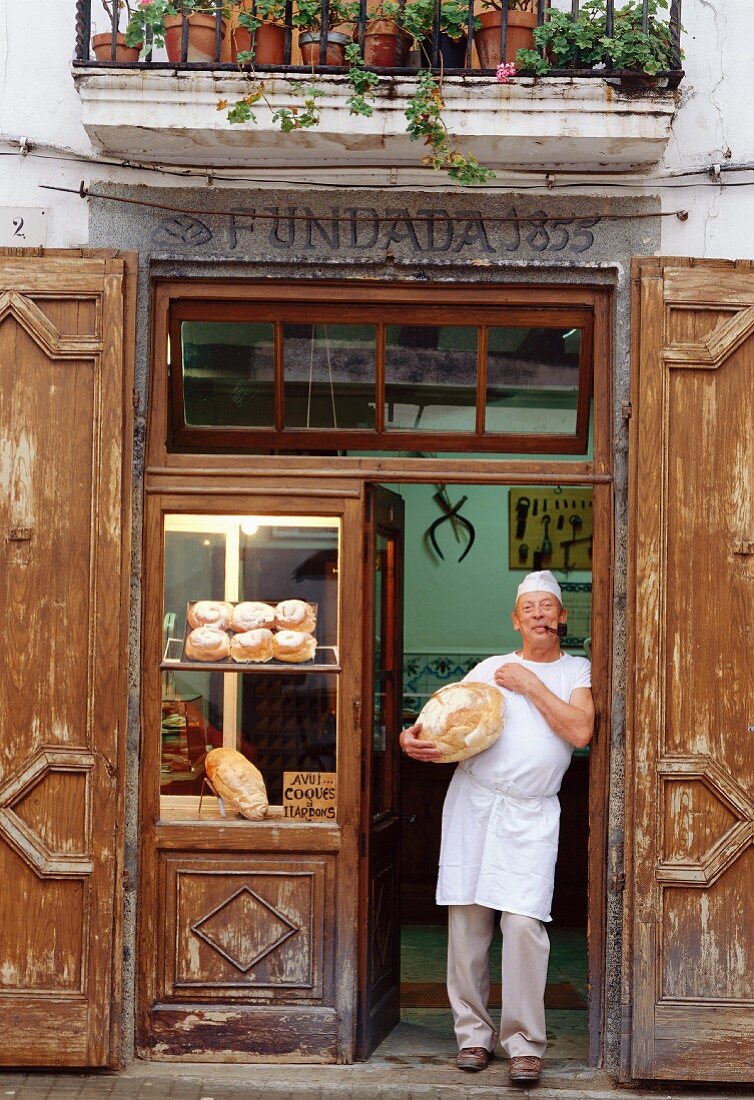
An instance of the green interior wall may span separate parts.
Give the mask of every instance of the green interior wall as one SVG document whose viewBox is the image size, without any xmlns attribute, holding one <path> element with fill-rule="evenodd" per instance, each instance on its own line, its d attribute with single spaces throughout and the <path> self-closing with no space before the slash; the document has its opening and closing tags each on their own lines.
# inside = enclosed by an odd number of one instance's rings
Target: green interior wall
<svg viewBox="0 0 754 1100">
<path fill-rule="evenodd" d="M 456 542 L 449 522 L 442 524 L 436 536 L 445 557 L 444 561 L 439 559 L 425 535 L 428 527 L 443 513 L 434 498 L 438 486 L 425 484 L 388 486 L 403 497 L 405 503 L 404 648 L 407 653 L 501 654 L 517 647 L 519 636 L 513 629 L 510 613 L 514 605 L 517 586 L 526 574 L 524 570 L 508 570 L 508 486 L 450 485 L 447 490 L 451 503 L 455 505 L 464 495 L 468 498 L 461 513 L 474 524 L 476 535 L 474 546 L 462 563 L 457 562 L 467 542 Z M 573 570 L 566 573 L 553 571 L 560 582 L 591 582 L 591 572 Z"/>
</svg>

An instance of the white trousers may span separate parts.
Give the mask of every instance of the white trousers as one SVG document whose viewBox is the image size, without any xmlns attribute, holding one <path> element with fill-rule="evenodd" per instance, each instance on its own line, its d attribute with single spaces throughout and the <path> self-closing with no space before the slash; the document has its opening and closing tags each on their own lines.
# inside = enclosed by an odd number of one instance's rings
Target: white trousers
<svg viewBox="0 0 754 1100">
<path fill-rule="evenodd" d="M 494 932 L 494 910 L 479 904 L 448 906 L 448 927 L 449 931 L 447 981 L 448 993 L 454 1016 L 456 1038 L 459 1047 L 483 1047 L 492 1052 L 498 1043 L 506 1057 L 542 1056 L 546 1048 L 546 1035 L 544 1001 L 550 946 L 544 924 L 537 919 L 508 912 L 501 913 L 502 949 L 502 1009 L 499 1033 L 487 1010 L 490 988 L 489 959 L 488 955 Z"/>
</svg>

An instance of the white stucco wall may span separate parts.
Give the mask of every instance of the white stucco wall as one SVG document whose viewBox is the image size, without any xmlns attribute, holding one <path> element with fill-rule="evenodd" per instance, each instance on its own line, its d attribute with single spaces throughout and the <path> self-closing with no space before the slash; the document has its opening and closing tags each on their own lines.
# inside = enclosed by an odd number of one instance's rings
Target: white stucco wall
<svg viewBox="0 0 754 1100">
<path fill-rule="evenodd" d="M 599 184 L 605 177 L 594 177 L 595 191 L 614 196 L 655 192 L 661 195 L 664 210 L 688 209 L 690 216 L 684 223 L 670 216 L 663 220 L 662 253 L 703 257 L 754 258 L 754 222 L 749 213 L 754 195 L 754 171 L 725 171 L 728 166 L 754 164 L 754 125 L 750 73 L 752 0 L 684 0 L 683 21 L 686 77 L 679 90 L 680 104 L 663 163 L 637 186 L 637 177 L 613 177 L 604 190 Z M 47 245 L 65 247 L 87 244 L 87 204 L 77 197 L 39 189 L 39 184 L 78 188 L 80 182 L 101 179 L 158 186 L 177 183 L 175 177 L 80 162 L 57 154 L 45 146 L 61 147 L 88 158 L 94 153 L 81 121 L 80 103 L 71 78 L 75 9 L 74 0 L 29 0 L 38 11 L 34 29 L 34 51 L 30 47 L 28 3 L 0 0 L 0 153 L 0 208 L 45 207 L 48 211 Z M 723 166 L 722 181 L 716 184 L 709 175 L 679 176 L 681 172 L 717 164 Z M 35 149 L 26 157 L 20 156 L 6 139 L 26 137 Z M 438 179 L 405 172 L 399 181 L 414 184 L 423 180 L 437 187 Z M 369 177 L 360 172 L 359 182 L 381 183 L 386 174 Z M 516 181 L 499 174 L 499 184 L 515 191 Z M 105 20 L 95 0 L 95 19 Z M 197 180 L 197 187 L 207 183 L 204 175 Z M 582 185 L 575 194 L 588 194 Z M 281 172 L 271 173 L 279 181 Z"/>
</svg>

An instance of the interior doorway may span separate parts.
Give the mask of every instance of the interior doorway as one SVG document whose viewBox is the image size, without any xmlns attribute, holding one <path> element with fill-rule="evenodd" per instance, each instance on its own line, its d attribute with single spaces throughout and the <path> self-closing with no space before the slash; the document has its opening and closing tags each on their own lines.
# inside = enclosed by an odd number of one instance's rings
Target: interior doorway
<svg viewBox="0 0 754 1100">
<path fill-rule="evenodd" d="M 562 644 L 568 652 L 592 658 L 593 575 L 607 572 L 606 547 L 598 546 L 602 559 L 594 560 L 594 489 L 589 486 L 529 484 L 524 478 L 519 484 L 402 484 L 389 486 L 404 504 L 402 727 L 411 724 L 434 690 L 461 679 L 483 658 L 519 647 L 510 616 L 518 583 L 533 568 L 551 568 L 563 588 L 570 629 Z M 424 765 L 400 756 L 400 1015 L 403 1032 L 419 1042 L 425 1054 L 447 1059 L 454 1051 L 452 1018 L 445 989 L 447 910 L 434 902 L 443 802 L 454 766 Z M 588 750 L 576 750 L 561 787 L 561 837 L 552 912 L 550 969 L 546 997 L 549 1048 L 547 1060 L 588 1063 L 590 1059 L 590 1028 L 588 1006 L 589 841 L 590 805 L 600 804 L 604 795 Z M 500 932 L 491 951 L 491 1014 L 494 1019 L 500 1008 Z M 592 822 L 593 840 L 603 816 L 597 811 Z M 398 1043 L 399 1028 L 386 1042 Z"/>
</svg>

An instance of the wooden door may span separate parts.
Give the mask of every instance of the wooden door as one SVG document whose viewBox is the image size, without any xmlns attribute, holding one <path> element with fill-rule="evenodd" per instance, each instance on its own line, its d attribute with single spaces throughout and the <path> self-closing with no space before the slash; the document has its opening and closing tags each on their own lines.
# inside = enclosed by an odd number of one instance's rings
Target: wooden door
<svg viewBox="0 0 754 1100">
<path fill-rule="evenodd" d="M 0 968 L 0 1065 L 35 1066 L 101 1066 L 118 1064 L 120 877 L 122 858 L 122 759 L 127 691 L 127 629 L 130 496 L 131 383 L 124 357 L 126 261 L 99 253 L 51 253 L 34 256 L 5 249 L 0 252 L 0 526 L 3 560 L 0 579 L 6 613 L 5 650 L 0 677 L 0 934 L 2 961 Z"/>
<path fill-rule="evenodd" d="M 754 1081 L 754 675 L 754 268 L 750 262 L 638 260 L 634 272 L 635 353 L 631 429 L 631 550 L 629 708 L 631 799 L 627 818 L 632 824 L 628 886 L 633 919 L 633 1006 L 630 1071 L 635 1078 Z"/>
<path fill-rule="evenodd" d="M 398 780 L 400 754 L 398 742 L 402 711 L 402 615 L 403 499 L 380 486 L 368 486 L 365 545 L 364 636 L 362 811 L 362 833 L 360 985 L 357 1058 L 366 1058 L 399 1021 L 400 1015 L 400 825 Z"/>
</svg>

